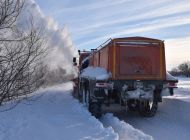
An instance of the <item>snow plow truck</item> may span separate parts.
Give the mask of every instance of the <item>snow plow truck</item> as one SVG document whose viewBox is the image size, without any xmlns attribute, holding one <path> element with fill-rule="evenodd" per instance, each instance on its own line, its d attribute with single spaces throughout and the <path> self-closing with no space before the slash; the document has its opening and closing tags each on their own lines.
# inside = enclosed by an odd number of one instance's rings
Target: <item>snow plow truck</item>
<svg viewBox="0 0 190 140">
<path fill-rule="evenodd" d="M 102 115 L 102 105 L 119 104 L 122 106 L 126 106 L 130 111 L 138 111 L 140 115 L 144 116 L 151 117 L 155 115 L 158 108 L 158 103 L 162 101 L 162 90 L 167 88 L 171 95 L 173 95 L 173 89 L 177 87 L 176 84 L 178 81 L 166 72 L 164 41 L 156 39 L 141 37 L 128 37 L 124 38 L 117 38 L 108 40 L 97 48 L 90 51 L 79 51 L 79 60 L 77 65 L 76 56 L 73 60 L 74 65 L 78 67 L 79 73 L 78 77 L 74 81 L 74 96 L 78 98 L 82 102 L 86 105 L 89 111 L 93 115 L 98 118 Z"/>
</svg>

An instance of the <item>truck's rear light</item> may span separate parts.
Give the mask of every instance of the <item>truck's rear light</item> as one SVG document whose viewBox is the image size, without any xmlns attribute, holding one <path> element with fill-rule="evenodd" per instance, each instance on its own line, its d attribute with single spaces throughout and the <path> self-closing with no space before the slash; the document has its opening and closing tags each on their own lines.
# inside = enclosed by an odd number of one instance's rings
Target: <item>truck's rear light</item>
<svg viewBox="0 0 190 140">
<path fill-rule="evenodd" d="M 177 87 L 177 83 L 171 82 L 169 82 L 168 85 L 168 87 Z"/>
<path fill-rule="evenodd" d="M 109 83 L 96 83 L 96 87 L 108 88 L 112 88 L 113 86 L 113 84 Z"/>
<path fill-rule="evenodd" d="M 96 83 L 96 87 L 107 87 L 109 85 L 106 83 Z"/>
</svg>

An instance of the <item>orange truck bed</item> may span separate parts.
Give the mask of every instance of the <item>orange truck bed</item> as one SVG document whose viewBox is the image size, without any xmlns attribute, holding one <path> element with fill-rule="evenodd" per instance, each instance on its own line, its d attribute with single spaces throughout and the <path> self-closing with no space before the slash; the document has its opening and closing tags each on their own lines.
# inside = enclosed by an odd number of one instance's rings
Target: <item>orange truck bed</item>
<svg viewBox="0 0 190 140">
<path fill-rule="evenodd" d="M 90 56 L 90 65 L 96 67 L 102 67 L 106 69 L 107 71 L 112 73 L 112 75 L 111 79 L 114 80 L 165 80 L 166 78 L 165 54 L 164 43 L 163 41 L 155 39 L 142 37 L 130 37 L 126 38 L 118 38 L 112 39 L 102 46 Z"/>
</svg>

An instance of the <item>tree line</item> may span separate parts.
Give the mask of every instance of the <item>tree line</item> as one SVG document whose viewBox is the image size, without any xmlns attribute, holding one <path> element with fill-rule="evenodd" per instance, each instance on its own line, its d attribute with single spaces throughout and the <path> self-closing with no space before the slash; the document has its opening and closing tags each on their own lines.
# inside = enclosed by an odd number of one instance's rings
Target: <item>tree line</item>
<svg viewBox="0 0 190 140">
<path fill-rule="evenodd" d="M 177 76 L 183 76 L 190 77 L 190 61 L 185 61 L 187 62 L 184 62 L 180 64 L 175 68 L 173 68 L 170 72 L 172 75 Z"/>
</svg>

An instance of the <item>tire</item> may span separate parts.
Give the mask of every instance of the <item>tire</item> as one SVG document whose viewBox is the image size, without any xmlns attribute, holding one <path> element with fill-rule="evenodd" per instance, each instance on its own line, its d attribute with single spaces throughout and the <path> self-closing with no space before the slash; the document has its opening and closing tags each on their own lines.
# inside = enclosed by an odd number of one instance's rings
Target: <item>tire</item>
<svg viewBox="0 0 190 140">
<path fill-rule="evenodd" d="M 96 118 L 100 118 L 102 114 L 101 111 L 101 104 L 98 104 L 98 102 L 93 102 L 95 103 L 90 103 L 89 108 L 90 113 L 91 111 L 92 116 L 95 116 Z"/>
<path fill-rule="evenodd" d="M 85 106 L 86 100 L 86 95 L 84 87 L 82 90 L 82 104 L 84 104 Z"/>
<path fill-rule="evenodd" d="M 86 92 L 85 101 L 87 109 L 89 110 L 90 102 L 90 93 L 88 89 Z"/>
<path fill-rule="evenodd" d="M 121 95 L 121 91 L 119 91 L 119 103 L 121 106 L 125 106 L 125 102 L 123 100 Z"/>
<path fill-rule="evenodd" d="M 78 92 L 77 97 L 78 95 L 79 102 L 82 102 L 83 90 L 81 85 L 80 84 L 79 82 L 78 88 Z"/>
<path fill-rule="evenodd" d="M 141 116 L 147 117 L 151 117 L 155 116 L 156 113 L 158 108 L 158 102 L 156 101 L 140 101 L 139 106 L 139 112 Z"/>
<path fill-rule="evenodd" d="M 135 99 L 131 99 L 127 101 L 127 106 L 129 111 L 133 112 L 138 110 L 139 104 L 140 103 L 134 100 Z"/>
</svg>

